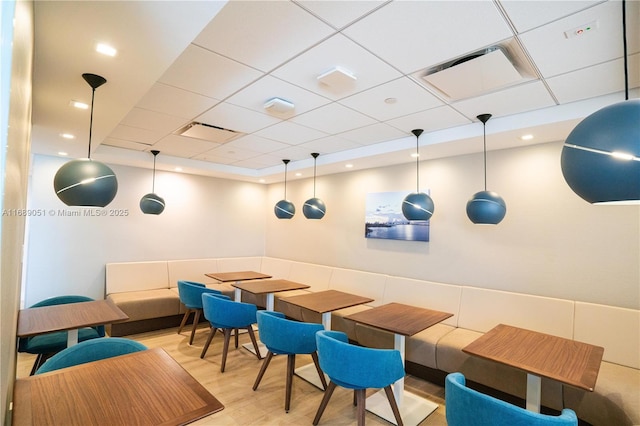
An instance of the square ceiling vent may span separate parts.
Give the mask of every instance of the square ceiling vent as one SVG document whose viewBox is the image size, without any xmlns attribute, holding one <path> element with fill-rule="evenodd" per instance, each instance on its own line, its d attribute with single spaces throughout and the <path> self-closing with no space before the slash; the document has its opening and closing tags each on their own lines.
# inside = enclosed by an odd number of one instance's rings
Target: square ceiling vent
<svg viewBox="0 0 640 426">
<path fill-rule="evenodd" d="M 493 91 L 529 80 L 530 79 L 522 76 L 501 47 L 495 47 L 461 58 L 432 70 L 421 78 L 446 96 L 453 100 L 464 99 Z"/>
<path fill-rule="evenodd" d="M 216 126 L 198 122 L 193 122 L 176 131 L 176 134 L 183 136 L 219 143 L 225 143 L 230 141 L 243 134 L 242 133 Z"/>
</svg>

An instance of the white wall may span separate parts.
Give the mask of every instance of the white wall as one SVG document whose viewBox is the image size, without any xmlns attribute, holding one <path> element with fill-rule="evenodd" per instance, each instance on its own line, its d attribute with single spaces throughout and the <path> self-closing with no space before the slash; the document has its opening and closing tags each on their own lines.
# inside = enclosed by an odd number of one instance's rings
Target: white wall
<svg viewBox="0 0 640 426">
<path fill-rule="evenodd" d="M 272 212 L 273 205 L 283 196 L 283 185 L 271 185 L 268 196 L 270 211 L 267 223 L 266 254 L 270 256 L 436 281 L 571 299 L 638 309 L 640 305 L 640 206 L 592 206 L 575 195 L 566 184 L 560 170 L 561 142 L 488 152 L 488 189 L 498 192 L 507 202 L 507 215 L 499 225 L 473 225 L 466 216 L 466 202 L 474 193 L 483 189 L 482 154 L 445 158 L 422 163 L 420 167 L 421 187 L 430 188 L 436 211 L 431 221 L 431 237 L 429 243 L 364 239 L 365 198 L 368 192 L 415 191 L 415 163 L 318 177 L 315 194 L 327 204 L 327 215 L 320 221 L 307 220 L 302 213 L 302 205 L 313 193 L 312 180 L 288 181 L 287 196 L 296 206 L 296 216 L 290 220 L 277 220 Z"/>
<path fill-rule="evenodd" d="M 27 306 L 47 297 L 62 294 L 81 294 L 96 298 L 104 297 L 104 278 L 105 264 L 109 262 L 241 256 L 262 256 L 264 252 L 266 189 L 263 185 L 210 178 L 185 174 L 156 171 L 155 192 L 166 200 L 166 208 L 160 216 L 146 215 L 139 210 L 139 199 L 152 189 L 152 170 L 120 166 L 111 166 L 118 178 L 119 188 L 115 200 L 101 211 L 107 216 L 63 216 L 63 212 L 85 214 L 85 209 L 67 207 L 59 200 L 53 191 L 53 179 L 58 169 L 67 159 L 36 155 L 33 161 L 28 208 L 42 211 L 44 216 L 29 217 L 26 280 L 24 300 Z M 126 216 L 111 216 L 122 211 Z M 92 213 L 101 209 L 88 210 Z"/>
</svg>

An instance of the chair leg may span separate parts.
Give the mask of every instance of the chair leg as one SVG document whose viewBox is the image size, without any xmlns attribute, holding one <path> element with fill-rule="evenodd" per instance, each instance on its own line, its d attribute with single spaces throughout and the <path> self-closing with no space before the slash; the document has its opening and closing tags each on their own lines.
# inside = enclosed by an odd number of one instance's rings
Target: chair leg
<svg viewBox="0 0 640 426">
<path fill-rule="evenodd" d="M 231 334 L 231 329 L 227 328 L 225 329 L 224 330 L 224 344 L 222 357 L 221 368 L 221 372 L 224 372 L 225 368 L 229 345 Z"/>
<path fill-rule="evenodd" d="M 193 345 L 192 344 L 197 326 L 200 318 L 200 315 L 202 311 L 201 309 L 197 309 L 193 311 L 195 312 L 194 317 L 193 324 L 190 337 L 189 344 L 189 345 Z"/>
<path fill-rule="evenodd" d="M 313 426 L 318 425 L 320 419 L 337 385 L 332 381 L 330 381 L 325 391 L 324 396 L 319 407 L 315 417 L 313 421 Z"/>
<path fill-rule="evenodd" d="M 255 391 L 258 387 L 264 374 L 266 371 L 273 356 L 273 353 L 270 351 L 268 351 L 257 377 L 255 381 L 252 389 Z"/>
<path fill-rule="evenodd" d="M 210 332 L 205 344 L 201 353 L 200 358 L 204 358 L 205 355 L 212 340 L 216 333 L 217 329 L 218 328 L 212 327 L 211 326 L 210 331 Z"/>
<path fill-rule="evenodd" d="M 366 393 L 366 389 L 356 389 L 355 392 L 357 403 L 357 426 L 365 426 L 365 415 Z"/>
<path fill-rule="evenodd" d="M 403 426 L 403 424 L 397 402 L 393 393 L 392 389 L 390 385 L 389 385 L 384 388 L 387 397 L 391 406 L 394 416 L 395 417 L 397 426 Z"/>
<path fill-rule="evenodd" d="M 189 308 L 187 308 L 180 325 L 177 333 L 180 334 L 183 328 L 186 323 L 191 311 L 191 309 Z"/>
<path fill-rule="evenodd" d="M 289 413 L 291 399 L 293 375 L 295 370 L 295 354 L 287 354 L 287 372 L 286 381 L 285 404 L 285 412 Z"/>
<path fill-rule="evenodd" d="M 38 368 L 44 363 L 45 359 L 45 354 L 38 354 L 35 361 L 30 373 L 31 376 L 34 375 Z"/>
<path fill-rule="evenodd" d="M 235 339 L 235 348 L 237 349 L 239 345 L 239 329 L 234 329 Z"/>
<path fill-rule="evenodd" d="M 323 372 L 320 367 L 317 352 L 313 352 L 311 355 L 313 360 L 320 379 L 323 386 L 323 390 L 326 390 L 327 386 L 325 376 Z"/>
<path fill-rule="evenodd" d="M 256 352 L 256 355 L 258 359 L 262 359 L 262 356 L 259 349 L 252 326 L 250 325 L 247 329 L 254 348 Z"/>
</svg>

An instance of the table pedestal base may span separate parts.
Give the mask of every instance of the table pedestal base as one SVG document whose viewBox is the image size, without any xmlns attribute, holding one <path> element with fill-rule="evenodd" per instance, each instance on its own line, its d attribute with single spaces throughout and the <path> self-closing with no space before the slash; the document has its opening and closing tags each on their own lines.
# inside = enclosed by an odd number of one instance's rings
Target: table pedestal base
<svg viewBox="0 0 640 426">
<path fill-rule="evenodd" d="M 438 408 L 438 404 L 432 402 L 409 392 L 405 390 L 403 394 L 403 400 L 401 406 L 399 403 L 399 408 L 402 420 L 405 426 L 416 426 L 420 423 L 434 411 Z M 384 390 L 380 390 L 366 399 L 366 410 L 394 424 L 397 424 L 390 405 Z"/>
<path fill-rule="evenodd" d="M 295 369 L 294 373 L 299 377 L 320 389 L 323 390 L 323 387 L 319 377 L 314 363 L 311 363 Z M 325 373 L 325 379 L 328 385 L 330 379 Z"/>
</svg>

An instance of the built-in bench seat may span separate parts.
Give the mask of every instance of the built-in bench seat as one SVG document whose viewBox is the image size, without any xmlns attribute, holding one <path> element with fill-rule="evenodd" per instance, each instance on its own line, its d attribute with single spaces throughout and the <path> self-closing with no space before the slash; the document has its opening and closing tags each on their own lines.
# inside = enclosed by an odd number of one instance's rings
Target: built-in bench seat
<svg viewBox="0 0 640 426">
<path fill-rule="evenodd" d="M 557 410 L 566 407 L 574 409 L 580 419 L 593 425 L 640 425 L 640 311 L 596 304 L 457 285 L 446 284 L 266 257 L 246 257 L 107 264 L 106 295 L 122 308 L 131 318 L 128 322 L 113 325 L 111 332 L 128 334 L 143 327 L 176 326 L 184 311 L 177 294 L 177 281 L 183 279 L 202 282 L 233 297 L 233 288 L 228 284 L 220 284 L 206 277 L 205 273 L 244 270 L 256 270 L 279 278 L 308 284 L 310 289 L 276 293 L 275 309 L 294 319 L 311 322 L 321 322 L 321 315 L 287 303 L 286 298 L 293 295 L 334 289 L 372 298 L 374 302 L 337 311 L 332 314 L 332 328 L 346 332 L 351 340 L 370 347 L 393 347 L 393 336 L 389 333 L 345 319 L 349 314 L 391 302 L 398 302 L 453 313 L 452 317 L 406 340 L 406 365 L 409 373 L 440 382 L 448 372 L 460 371 L 474 384 L 522 400 L 526 393 L 526 372 L 465 354 L 461 349 L 500 322 L 602 346 L 606 349 L 594 392 L 586 392 L 542 378 L 542 406 Z M 265 297 L 242 293 L 242 300 L 265 307 Z"/>
</svg>

